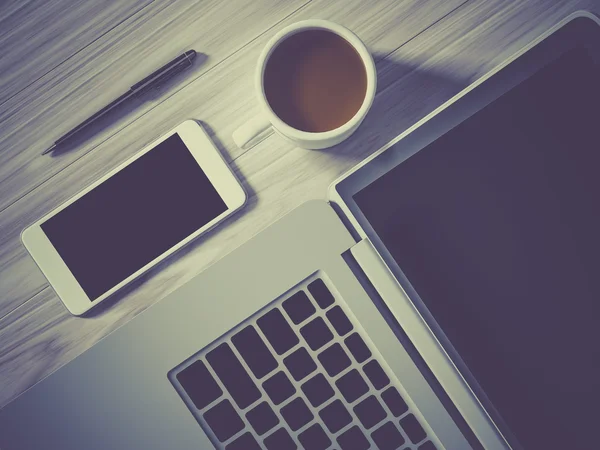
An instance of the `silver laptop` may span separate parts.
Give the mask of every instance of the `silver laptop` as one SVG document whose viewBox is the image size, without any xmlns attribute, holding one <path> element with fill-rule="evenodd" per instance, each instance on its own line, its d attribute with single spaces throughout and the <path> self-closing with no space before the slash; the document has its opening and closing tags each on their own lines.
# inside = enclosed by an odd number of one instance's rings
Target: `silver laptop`
<svg viewBox="0 0 600 450">
<path fill-rule="evenodd" d="M 7 450 L 48 448 L 73 449 L 244 449 L 410 449 L 414 450 L 521 449 L 590 449 L 595 447 L 600 391 L 598 256 L 600 252 L 599 172 L 600 20 L 580 12 L 560 24 L 503 65 L 448 102 L 332 185 L 328 200 L 304 204 L 0 410 L 0 448 Z"/>
</svg>

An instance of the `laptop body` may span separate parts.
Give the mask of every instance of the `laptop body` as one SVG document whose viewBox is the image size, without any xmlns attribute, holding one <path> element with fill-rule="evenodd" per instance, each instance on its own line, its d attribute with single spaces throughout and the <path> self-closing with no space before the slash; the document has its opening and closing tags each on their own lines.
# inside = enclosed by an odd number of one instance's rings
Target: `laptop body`
<svg viewBox="0 0 600 450">
<path fill-rule="evenodd" d="M 588 43 L 597 34 L 597 18 L 581 13 L 566 20 L 532 45 L 536 58 L 516 58 L 455 98 L 331 186 L 329 203 L 314 200 L 301 206 L 53 374 L 37 384 L 0 411 L 0 449 L 71 448 L 101 449 L 320 448 L 502 449 L 533 448 L 523 444 L 483 390 L 440 325 L 389 250 L 358 202 L 358 194 L 415 154 L 575 46 Z"/>
</svg>

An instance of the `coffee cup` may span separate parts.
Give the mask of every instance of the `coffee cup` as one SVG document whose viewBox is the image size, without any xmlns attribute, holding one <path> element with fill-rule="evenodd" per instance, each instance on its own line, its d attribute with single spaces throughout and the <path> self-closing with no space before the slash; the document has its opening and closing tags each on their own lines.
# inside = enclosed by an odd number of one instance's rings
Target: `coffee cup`
<svg viewBox="0 0 600 450">
<path fill-rule="evenodd" d="M 365 45 L 355 34 L 343 26 L 324 20 L 306 20 L 291 25 L 278 32 L 267 44 L 260 55 L 255 75 L 255 87 L 261 113 L 233 132 L 233 139 L 239 147 L 246 148 L 250 146 L 271 129 L 280 136 L 299 147 L 309 149 L 322 149 L 336 145 L 352 135 L 364 119 L 374 100 L 376 89 L 376 71 L 373 59 Z"/>
</svg>

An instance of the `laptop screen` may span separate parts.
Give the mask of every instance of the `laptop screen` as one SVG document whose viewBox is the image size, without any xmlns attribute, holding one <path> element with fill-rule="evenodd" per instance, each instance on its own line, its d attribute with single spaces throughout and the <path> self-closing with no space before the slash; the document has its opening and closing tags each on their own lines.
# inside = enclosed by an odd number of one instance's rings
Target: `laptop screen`
<svg viewBox="0 0 600 450">
<path fill-rule="evenodd" d="M 353 196 L 356 203 L 504 421 L 526 450 L 553 449 L 590 449 L 596 443 L 600 405 L 600 70 L 585 47 L 574 48 Z"/>
</svg>

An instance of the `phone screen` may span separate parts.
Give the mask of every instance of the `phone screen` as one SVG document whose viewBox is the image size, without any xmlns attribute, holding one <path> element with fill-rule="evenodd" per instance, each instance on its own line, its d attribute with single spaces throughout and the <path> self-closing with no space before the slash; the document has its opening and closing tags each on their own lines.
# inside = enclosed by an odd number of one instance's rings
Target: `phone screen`
<svg viewBox="0 0 600 450">
<path fill-rule="evenodd" d="M 92 302 L 122 281 L 227 210 L 227 206 L 178 134 L 174 134 L 42 224 L 41 228 Z"/>
</svg>

